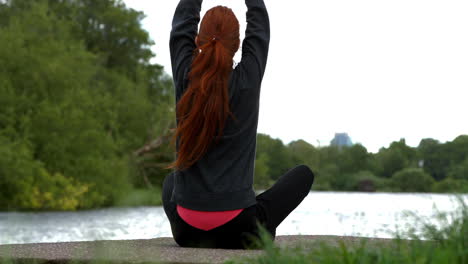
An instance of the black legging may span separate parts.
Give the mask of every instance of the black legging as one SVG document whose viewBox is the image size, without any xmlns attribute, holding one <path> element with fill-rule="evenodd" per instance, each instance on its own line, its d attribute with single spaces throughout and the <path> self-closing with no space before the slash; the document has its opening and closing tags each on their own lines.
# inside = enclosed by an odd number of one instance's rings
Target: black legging
<svg viewBox="0 0 468 264">
<path fill-rule="evenodd" d="M 246 208 L 237 216 L 226 224 L 210 230 L 206 231 L 196 228 L 188 224 L 178 215 L 175 203 L 170 201 L 171 196 L 174 185 L 174 174 L 172 173 L 165 178 L 163 185 L 163 192 L 162 197 L 165 212 L 169 220 L 174 238 L 178 245 L 184 247 L 225 248 L 248 248 L 257 246 L 252 244 L 259 236 L 257 221 L 266 229 L 274 240 L 276 233 L 276 229 L 279 225 L 303 200 L 309 192 L 314 180 L 314 175 L 310 168 L 305 165 L 298 165 L 288 171 L 278 179 L 278 181 L 270 188 L 256 197 L 257 203 L 250 207 Z"/>
</svg>

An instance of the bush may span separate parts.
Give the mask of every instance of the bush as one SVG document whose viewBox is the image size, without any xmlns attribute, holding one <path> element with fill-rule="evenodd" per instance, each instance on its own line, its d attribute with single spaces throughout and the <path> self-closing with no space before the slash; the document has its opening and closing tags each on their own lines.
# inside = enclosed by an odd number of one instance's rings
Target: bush
<svg viewBox="0 0 468 264">
<path fill-rule="evenodd" d="M 451 167 L 448 174 L 450 178 L 468 181 L 468 158 L 462 162 L 456 165 Z"/>
<path fill-rule="evenodd" d="M 340 173 L 338 166 L 335 164 L 328 164 L 317 171 L 316 183 L 314 183 L 315 187 L 314 189 L 319 190 L 325 190 L 322 188 L 328 188 L 335 191 L 351 190 L 353 183 L 352 175 Z"/>
<path fill-rule="evenodd" d="M 430 192 L 435 181 L 431 176 L 424 172 L 424 170 L 419 168 L 407 168 L 402 170 L 401 170 L 392 175 L 391 182 L 392 186 L 396 191 L 407 192 Z"/>
<path fill-rule="evenodd" d="M 434 188 L 432 189 L 436 192 L 443 193 L 451 193 L 449 192 L 458 193 L 468 193 L 468 180 L 459 179 L 447 178 L 443 180 L 434 184 Z"/>
<path fill-rule="evenodd" d="M 30 148 L 30 144 L 26 141 L 9 141 L 4 137 L 0 137 L 0 210 L 11 210 L 26 209 L 35 210 L 39 209 L 52 210 L 74 210 L 78 208 L 83 201 L 88 190 L 89 185 L 84 184 L 74 180 L 65 177 L 59 173 L 51 174 L 46 170 L 41 162 L 34 160 Z"/>
<path fill-rule="evenodd" d="M 374 192 L 381 189 L 385 184 L 384 183 L 385 179 L 380 178 L 374 175 L 372 172 L 368 171 L 361 171 L 352 175 L 354 176 L 352 176 L 354 182 L 352 186 L 352 190 L 354 191 L 365 192 Z"/>
</svg>

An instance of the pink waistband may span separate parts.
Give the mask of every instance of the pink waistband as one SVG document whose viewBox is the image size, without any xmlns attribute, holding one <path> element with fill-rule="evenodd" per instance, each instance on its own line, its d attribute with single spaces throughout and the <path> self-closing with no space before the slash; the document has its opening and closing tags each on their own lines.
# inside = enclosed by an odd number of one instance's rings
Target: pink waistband
<svg viewBox="0 0 468 264">
<path fill-rule="evenodd" d="M 177 211 L 180 217 L 186 222 L 190 225 L 196 228 L 206 231 L 213 229 L 222 225 L 228 222 L 234 218 L 241 213 L 243 209 L 232 210 L 228 211 L 217 211 L 213 212 L 203 211 L 198 211 L 185 208 L 177 205 Z"/>
</svg>

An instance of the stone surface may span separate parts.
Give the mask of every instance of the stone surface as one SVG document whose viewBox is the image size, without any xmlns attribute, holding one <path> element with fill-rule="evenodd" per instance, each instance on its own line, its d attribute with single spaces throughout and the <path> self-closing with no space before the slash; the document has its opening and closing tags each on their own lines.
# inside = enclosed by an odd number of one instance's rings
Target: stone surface
<svg viewBox="0 0 468 264">
<path fill-rule="evenodd" d="M 172 238 L 154 238 L 156 239 L 134 240 L 119 240 L 47 243 L 0 245 L 0 260 L 11 259 L 16 261 L 46 261 L 50 263 L 67 263 L 75 261 L 86 262 L 98 260 L 105 260 L 106 262 L 123 263 L 140 263 L 145 262 L 168 263 L 222 263 L 227 260 L 242 257 L 254 257 L 259 254 L 263 254 L 264 250 L 235 250 L 217 249 L 183 248 L 178 246 Z M 391 239 L 369 239 L 354 237 L 316 236 L 278 236 L 275 240 L 275 244 L 280 247 L 301 247 L 306 249 L 323 242 L 333 245 L 338 245 L 340 240 L 346 243 L 357 244 L 364 240 L 368 241 L 369 245 L 380 243 L 388 243 Z"/>
</svg>

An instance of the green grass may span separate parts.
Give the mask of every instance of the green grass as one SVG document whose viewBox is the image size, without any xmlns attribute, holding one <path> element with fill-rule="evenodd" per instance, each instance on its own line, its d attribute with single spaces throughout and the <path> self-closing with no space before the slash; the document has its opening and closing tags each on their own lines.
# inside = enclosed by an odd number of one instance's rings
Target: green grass
<svg viewBox="0 0 468 264">
<path fill-rule="evenodd" d="M 299 247 L 282 249 L 275 246 L 271 239 L 263 232 L 261 243 L 265 250 L 265 254 L 252 258 L 246 258 L 226 261 L 230 264 L 247 263 L 270 264 L 268 263 L 283 264 L 322 263 L 327 264 L 385 264 L 389 263 L 408 264 L 430 263 L 445 264 L 468 264 L 468 207 L 459 197 L 460 208 L 453 214 L 438 214 L 439 223 L 434 225 L 414 215 L 415 221 L 415 227 L 405 233 L 395 234 L 395 239 L 386 243 L 382 242 L 378 243 L 363 239 L 361 243 L 355 244 L 340 241 L 337 246 L 329 243 L 318 243 L 306 245 Z M 401 237 L 411 238 L 409 240 Z M 420 231 L 418 226 L 422 227 Z"/>
</svg>

